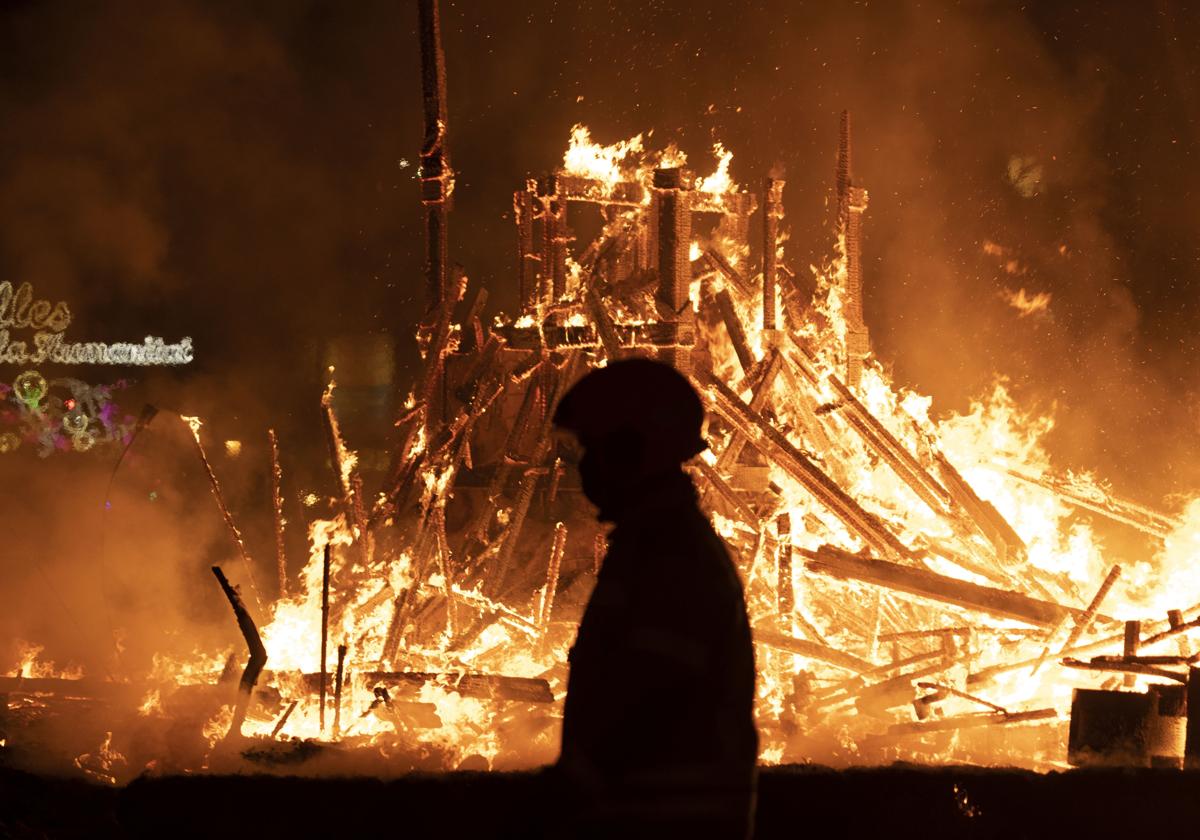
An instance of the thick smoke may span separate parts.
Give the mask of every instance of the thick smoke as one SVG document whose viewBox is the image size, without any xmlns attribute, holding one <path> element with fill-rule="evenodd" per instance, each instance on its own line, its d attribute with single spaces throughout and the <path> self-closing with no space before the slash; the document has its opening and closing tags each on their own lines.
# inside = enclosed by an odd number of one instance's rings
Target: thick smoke
<svg viewBox="0 0 1200 840">
<path fill-rule="evenodd" d="M 1193 429 L 1200 404 L 1191 353 L 1197 304 L 1196 187 L 1196 20 L 1180 3 L 1092 5 L 922 2 L 871 4 L 628 2 L 502 4 L 446 1 L 442 10 L 450 93 L 450 142 L 458 178 L 451 228 L 452 256 L 491 291 L 491 308 L 512 310 L 516 300 L 510 191 L 526 176 L 556 166 L 573 122 L 585 122 L 602 143 L 653 129 L 652 143 L 680 142 L 699 169 L 717 138 L 734 151 L 733 177 L 751 186 L 774 169 L 787 171 L 788 262 L 800 272 L 830 251 L 829 207 L 838 111 L 855 114 L 855 178 L 872 193 L 866 220 L 867 317 L 876 350 L 901 383 L 936 396 L 935 411 L 961 409 L 1005 375 L 1020 399 L 1056 412 L 1053 448 L 1065 467 L 1094 468 L 1148 503 L 1200 486 Z M 269 575 L 264 430 L 274 424 L 284 445 L 292 500 L 326 482 L 316 405 L 331 340 L 388 332 L 396 340 L 400 390 L 415 368 L 412 327 L 422 310 L 421 241 L 414 166 L 421 135 L 415 13 L 406 3 L 217 4 L 180 1 L 148 4 L 8 4 L 0 22 L 0 279 L 32 283 L 41 296 L 72 302 L 75 340 L 195 339 L 197 362 L 186 370 L 140 373 L 135 397 L 165 409 L 130 468 L 122 467 L 108 520 L 98 517 L 115 454 L 0 457 L 5 589 L 29 610 L 5 611 L 3 633 L 57 643 L 56 657 L 109 662 L 109 610 L 147 653 L 160 626 L 184 639 L 205 632 L 236 639 L 206 564 L 234 562 L 227 538 L 174 411 L 204 416 L 210 447 L 229 437 L 251 441 L 241 461 L 216 461 Z M 106 533 L 107 555 L 151 570 L 111 585 L 105 600 L 96 599 L 97 542 Z M 379 447 L 386 438 L 386 420 L 348 423 L 353 447 Z M 113 517 L 145 516 L 145 542 L 113 540 Z M 153 514 L 142 510 L 153 487 L 159 494 Z M 109 371 L 75 372 L 103 382 Z"/>
</svg>

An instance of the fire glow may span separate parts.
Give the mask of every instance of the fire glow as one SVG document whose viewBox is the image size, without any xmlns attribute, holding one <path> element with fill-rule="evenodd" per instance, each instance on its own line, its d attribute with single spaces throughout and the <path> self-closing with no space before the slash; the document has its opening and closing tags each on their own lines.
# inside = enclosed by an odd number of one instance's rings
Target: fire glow
<svg viewBox="0 0 1200 840">
<path fill-rule="evenodd" d="M 334 742 L 413 767 L 531 767 L 553 760 L 578 607 L 604 553 L 604 537 L 583 504 L 550 421 L 557 398 L 586 370 L 632 354 L 660 357 L 690 376 L 707 405 L 709 449 L 687 466 L 742 575 L 756 643 L 762 762 L 880 763 L 899 759 L 1025 766 L 1044 770 L 1066 766 L 1066 718 L 1074 687 L 1121 685 L 1130 692 L 1180 679 L 1200 605 L 1200 499 L 1169 516 L 1121 498 L 1095 476 L 1057 472 L 1044 443 L 1054 419 L 1025 412 L 1001 383 L 963 414 L 935 415 L 932 398 L 898 387 L 871 352 L 863 312 L 862 229 L 869 196 L 852 172 L 850 118 L 843 115 L 836 172 L 836 238 L 829 262 L 806 272 L 789 265 L 781 178 L 765 178 L 753 189 L 733 181 L 733 153 L 717 142 L 712 174 L 697 177 L 679 148 L 650 149 L 650 133 L 602 146 L 582 124 L 571 128 L 562 166 L 514 192 L 519 312 L 487 321 L 478 288 L 447 269 L 444 222 L 452 183 L 439 73 L 427 73 L 427 138 L 420 166 L 428 236 L 429 313 L 417 332 L 425 363 L 396 423 L 396 446 L 383 483 L 368 494 L 357 454 L 341 433 L 332 375 L 319 403 L 336 494 L 332 515 L 307 522 L 308 553 L 298 581 L 287 577 L 278 442 L 271 432 L 276 598 L 251 558 L 205 451 L 201 419 L 183 416 L 233 545 L 229 573 L 213 568 L 251 656 L 243 670 L 240 648 L 157 662 L 135 705 L 141 718 L 169 717 L 173 687 L 215 687 L 198 729 L 209 749 L 191 770 L 221 753 Z M 1081 510 L 1137 530 L 1160 546 L 1149 562 L 1115 564 Z M 58 673 L 28 649 L 6 689 L 56 691 L 81 675 Z M 108 738 L 78 762 L 109 782 L 119 753 Z M 1047 313 L 1051 298 L 1022 291 L 1012 298 L 1013 318 Z M 593 242 L 572 242 L 579 213 L 601 226 Z M 670 705 L 675 686 L 631 686 Z"/>
</svg>

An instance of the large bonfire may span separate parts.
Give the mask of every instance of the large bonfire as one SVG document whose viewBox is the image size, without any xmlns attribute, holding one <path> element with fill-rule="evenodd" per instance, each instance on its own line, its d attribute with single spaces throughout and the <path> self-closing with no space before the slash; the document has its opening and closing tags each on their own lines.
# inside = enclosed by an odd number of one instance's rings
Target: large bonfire
<svg viewBox="0 0 1200 840">
<path fill-rule="evenodd" d="M 228 695 L 203 727 L 211 744 L 314 739 L 420 757 L 425 766 L 530 766 L 553 759 L 573 631 L 603 549 L 603 536 L 558 452 L 549 421 L 556 398 L 587 369 L 633 353 L 665 358 L 691 376 L 709 408 L 708 449 L 690 465 L 705 506 L 742 572 L 756 639 L 762 761 L 876 762 L 904 758 L 1053 767 L 1065 764 L 1066 724 L 1073 688 L 1101 683 L 1133 689 L 1180 678 L 1200 583 L 1188 564 L 1200 535 L 1200 508 L 1193 502 L 1173 518 L 1122 500 L 1091 475 L 1056 474 L 1042 441 L 1053 421 L 1021 412 L 1001 383 L 963 415 L 936 416 L 930 398 L 897 386 L 869 351 L 862 311 L 859 229 L 868 196 L 850 175 L 848 121 L 839 158 L 836 241 L 828 264 L 797 272 L 787 263 L 781 181 L 769 178 L 757 195 L 732 182 L 731 153 L 718 143 L 712 175 L 695 176 L 679 148 L 652 151 L 645 136 L 601 147 L 582 125 L 573 129 L 561 169 L 515 193 L 522 311 L 485 323 L 482 297 L 459 275 L 419 331 L 427 367 L 406 403 L 395 460 L 380 493 L 369 498 L 333 408 L 333 381 L 322 402 L 342 513 L 308 524 L 310 554 L 297 588 L 281 578 L 278 600 L 266 605 L 246 566 L 228 568 L 247 592 L 248 606 L 229 590 L 254 654 L 257 637 L 267 658 L 247 668 L 240 702 Z M 1161 545 L 1153 559 L 1123 569 L 1110 561 L 1081 510 L 1139 529 Z M 166 682 L 212 682 L 226 656 L 161 663 L 143 712 L 164 715 Z M 648 704 L 668 706 L 703 686 L 630 685 Z M 763 246 L 752 247 L 749 220 L 760 209 Z M 599 231 L 592 242 L 574 241 L 571 226 Z"/>
</svg>

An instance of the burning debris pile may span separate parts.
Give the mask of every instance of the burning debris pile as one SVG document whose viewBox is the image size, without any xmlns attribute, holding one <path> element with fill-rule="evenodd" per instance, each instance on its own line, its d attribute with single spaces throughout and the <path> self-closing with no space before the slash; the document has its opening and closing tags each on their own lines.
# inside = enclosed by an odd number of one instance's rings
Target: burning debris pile
<svg viewBox="0 0 1200 840">
<path fill-rule="evenodd" d="M 251 655 L 245 670 L 217 656 L 161 665 L 159 679 L 147 685 L 20 675 L 0 682 L 9 695 L 139 696 L 144 716 L 177 720 L 191 747 L 171 747 L 174 766 L 199 766 L 227 745 L 252 762 L 301 761 L 313 744 L 369 747 L 410 767 L 520 767 L 553 760 L 573 629 L 604 550 L 604 538 L 550 429 L 554 403 L 588 368 L 632 355 L 657 356 L 690 376 L 709 408 L 708 450 L 690 464 L 702 500 L 742 572 L 757 645 L 759 721 L 764 762 L 960 761 L 1048 768 L 1063 765 L 1073 688 L 1124 688 L 1124 692 L 1080 692 L 1088 712 L 1073 722 L 1070 756 L 1080 763 L 1104 758 L 1113 720 L 1138 719 L 1124 761 L 1182 763 L 1185 748 L 1200 752 L 1200 733 L 1185 739 L 1180 723 L 1193 655 L 1188 634 L 1200 626 L 1200 586 L 1179 576 L 1200 532 L 1196 507 L 1173 519 L 1119 498 L 1089 477 L 1055 475 L 1039 440 L 1049 423 L 1021 414 L 1001 386 L 967 415 L 932 420 L 929 399 L 895 387 L 872 353 L 863 316 L 862 228 L 869 195 L 852 175 L 850 117 L 843 115 L 836 173 L 836 249 L 828 265 L 800 273 L 786 260 L 782 179 L 766 178 L 755 193 L 731 181 L 731 153 L 717 144 L 714 172 L 697 177 L 680 149 L 652 150 L 643 136 L 601 147 L 583 126 L 574 127 L 562 167 L 514 193 L 520 313 L 485 321 L 486 293 L 448 266 L 446 224 L 453 177 L 445 141 L 444 87 L 434 14 L 423 19 L 427 133 L 421 168 L 427 227 L 428 316 L 418 330 L 425 365 L 397 425 L 399 443 L 381 490 L 372 498 L 337 421 L 332 380 L 320 403 L 340 497 L 337 517 L 309 523 L 311 552 L 298 587 L 287 580 L 280 535 L 278 599 L 270 605 L 202 446 L 199 421 L 191 429 L 240 562 L 227 571 L 247 587 L 246 597 L 214 568 Z M 1133 527 L 1163 544 L 1155 564 L 1111 565 L 1079 509 Z M 277 447 L 272 434 L 275 533 L 282 534 Z M 83 763 L 109 768 L 118 752 L 108 740 Z M 665 696 L 681 687 L 631 684 L 629 691 Z"/>
</svg>

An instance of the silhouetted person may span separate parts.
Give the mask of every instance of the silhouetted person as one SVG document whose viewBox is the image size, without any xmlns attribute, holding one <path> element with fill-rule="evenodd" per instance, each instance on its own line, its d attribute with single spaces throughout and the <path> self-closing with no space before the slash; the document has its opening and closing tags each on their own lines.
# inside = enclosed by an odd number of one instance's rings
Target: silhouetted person
<svg viewBox="0 0 1200 840">
<path fill-rule="evenodd" d="M 583 451 L 579 466 L 584 493 L 598 507 L 600 520 L 615 522 L 606 556 L 572 650 L 558 773 L 568 792 L 577 833 L 583 836 L 746 837 L 753 815 L 757 736 L 753 718 L 755 671 L 752 642 L 741 583 L 725 547 L 698 506 L 694 486 L 680 465 L 706 447 L 701 435 L 703 405 L 687 380 L 670 366 L 643 359 L 616 362 L 586 375 L 565 395 L 554 416 L 556 426 L 572 432 Z"/>
</svg>

